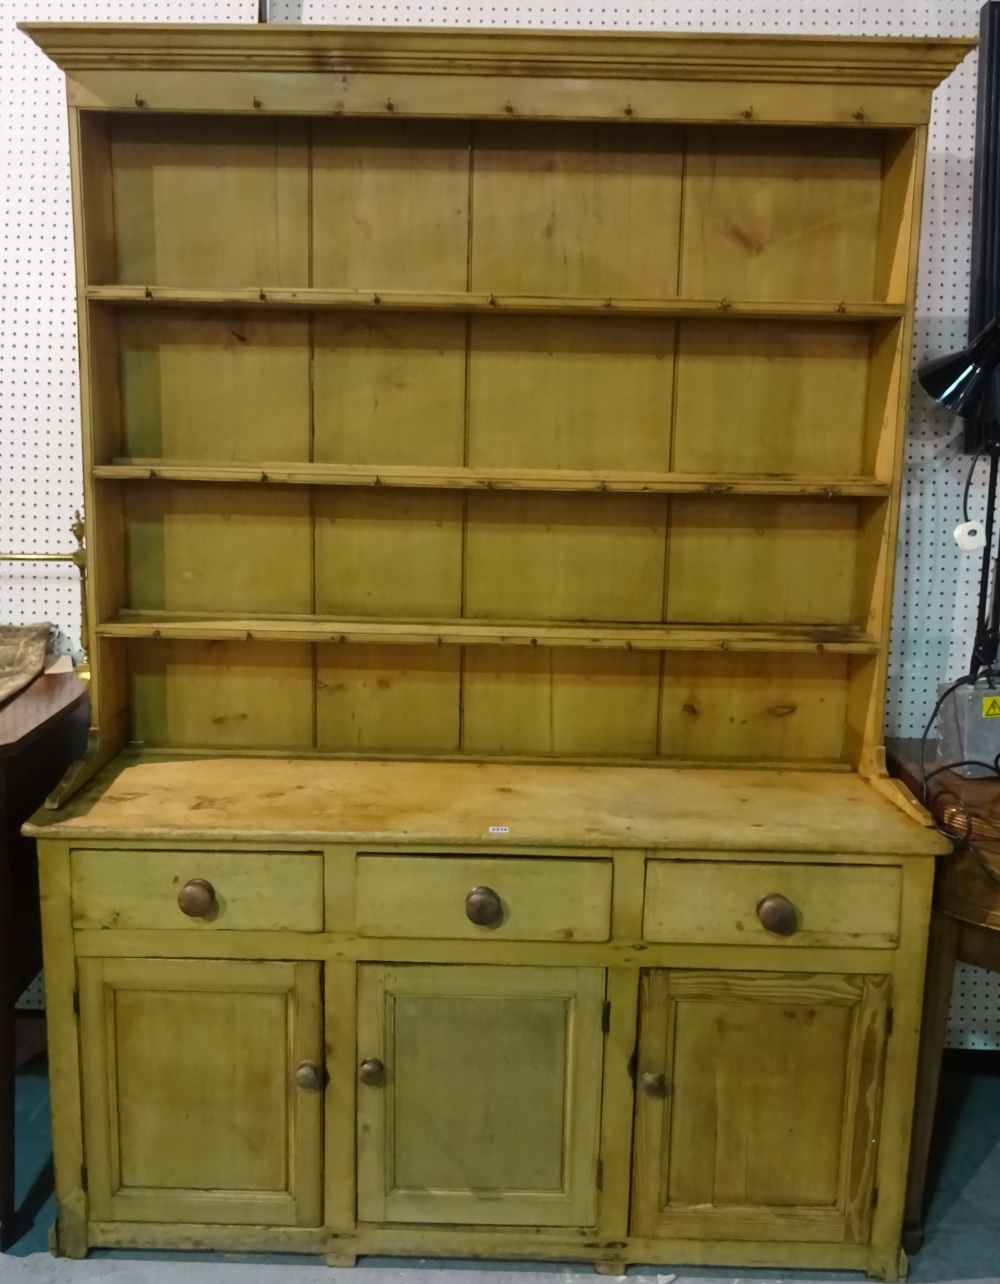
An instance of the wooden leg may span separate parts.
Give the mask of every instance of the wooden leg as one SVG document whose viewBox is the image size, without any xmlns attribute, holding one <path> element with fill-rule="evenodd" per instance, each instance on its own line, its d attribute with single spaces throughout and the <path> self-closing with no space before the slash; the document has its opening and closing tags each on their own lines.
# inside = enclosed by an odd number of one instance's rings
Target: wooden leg
<svg viewBox="0 0 1000 1284">
<path fill-rule="evenodd" d="M 326 1241 L 324 1257 L 326 1266 L 333 1268 L 347 1268 L 356 1266 L 358 1241 L 355 1235 L 338 1234 L 334 1233 L 329 1235 Z"/>
<path fill-rule="evenodd" d="M 15 1231 L 14 1175 L 14 1022 L 13 1005 L 4 1002 L 0 1011 L 0 1252 L 5 1251 L 13 1242 Z"/>
<path fill-rule="evenodd" d="M 880 1281 L 884 1284 L 896 1284 L 907 1279 L 908 1269 L 908 1259 L 905 1250 L 901 1249 L 875 1255 L 865 1267 L 865 1271 L 869 1278 Z"/>
<path fill-rule="evenodd" d="M 922 1246 L 928 1163 L 953 983 L 956 954 L 958 923 L 935 909 L 932 919 L 928 953 L 922 1026 L 918 1064 L 915 1107 L 904 1216 L 903 1247 L 909 1255 L 915 1253 Z"/>
</svg>

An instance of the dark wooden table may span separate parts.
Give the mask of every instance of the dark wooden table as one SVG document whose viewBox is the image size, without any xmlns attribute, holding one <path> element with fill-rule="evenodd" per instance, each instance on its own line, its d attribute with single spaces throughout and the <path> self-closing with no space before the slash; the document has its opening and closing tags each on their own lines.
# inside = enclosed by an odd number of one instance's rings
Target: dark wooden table
<svg viewBox="0 0 1000 1284">
<path fill-rule="evenodd" d="M 74 673 L 42 676 L 0 706 L 0 1251 L 7 1248 L 17 1234 L 14 1199 L 14 1067 L 15 1005 L 18 997 L 38 972 L 41 962 L 37 868 L 34 842 L 21 836 L 20 825 L 39 807 L 71 761 L 85 750 L 89 713 L 86 687 Z"/>
<path fill-rule="evenodd" d="M 939 862 L 928 955 L 923 1022 L 904 1224 L 904 1247 L 909 1254 L 918 1250 L 923 1241 L 923 1221 L 929 1196 L 927 1180 L 943 1052 L 945 1044 L 956 961 L 1000 972 L 1000 778 L 966 779 L 951 771 L 934 777 L 929 783 L 929 807 L 950 833 L 968 835 L 968 842 L 957 844 L 955 855 Z M 889 768 L 920 798 L 919 740 L 889 740 L 886 745 Z M 928 771 L 935 770 L 935 744 L 930 743 L 926 755 Z"/>
</svg>

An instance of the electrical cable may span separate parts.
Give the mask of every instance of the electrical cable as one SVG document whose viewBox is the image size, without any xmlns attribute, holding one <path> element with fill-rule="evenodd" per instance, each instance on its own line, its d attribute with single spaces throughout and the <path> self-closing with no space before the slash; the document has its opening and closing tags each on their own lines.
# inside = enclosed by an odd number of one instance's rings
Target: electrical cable
<svg viewBox="0 0 1000 1284">
<path fill-rule="evenodd" d="M 973 841 L 973 815 L 965 801 L 954 789 L 944 788 L 936 793 L 933 800 L 933 805 L 928 808 L 935 829 L 950 840 L 962 846 L 974 860 L 984 875 L 993 883 L 1000 886 L 1000 871 L 988 861 L 978 844 Z M 958 831 L 935 815 L 934 807 L 947 798 L 953 799 L 964 820 L 964 833 Z M 984 765 L 963 762 L 953 765 Z M 942 772 L 951 768 L 943 767 Z"/>
<path fill-rule="evenodd" d="M 927 805 L 927 781 L 926 746 L 935 722 L 946 699 L 962 686 L 973 684 L 973 679 L 968 675 L 964 675 L 948 686 L 939 696 L 928 720 L 921 738 L 918 763 L 920 774 L 921 795 L 925 805 Z"/>
<path fill-rule="evenodd" d="M 974 456 L 969 468 L 964 486 L 962 504 L 963 522 L 966 523 L 970 522 L 968 507 L 969 498 L 971 486 L 975 469 L 978 462 L 983 456 L 986 450 L 986 440 L 980 445 Z"/>
<path fill-rule="evenodd" d="M 956 768 L 974 766 L 1000 779 L 1000 751 L 991 762 L 977 759 L 962 759 L 940 765 L 928 772 L 926 760 L 926 746 L 933 726 L 946 700 L 961 687 L 974 684 L 973 679 L 965 675 L 946 687 L 939 696 L 921 737 L 919 757 L 921 800 L 929 813 L 934 828 L 948 839 L 961 845 L 969 852 L 984 875 L 994 883 L 1000 886 L 1000 872 L 987 860 L 977 844 L 972 841 L 973 815 L 964 799 L 952 788 L 939 789 L 931 799 L 928 785 L 937 777 Z M 938 815 L 936 810 L 942 800 L 950 797 L 955 801 L 964 821 L 964 833 L 958 832 Z M 999 675 L 989 668 L 984 674 L 990 682 Z"/>
<path fill-rule="evenodd" d="M 933 800 L 934 805 L 939 804 L 942 799 L 953 798 L 957 808 L 962 814 L 965 826 L 964 834 L 954 832 L 952 827 L 942 819 L 939 824 L 932 808 L 928 809 L 935 827 L 938 831 L 955 842 L 965 844 L 971 840 L 972 832 L 972 815 L 963 798 L 954 790 L 946 787 L 937 792 Z"/>
</svg>

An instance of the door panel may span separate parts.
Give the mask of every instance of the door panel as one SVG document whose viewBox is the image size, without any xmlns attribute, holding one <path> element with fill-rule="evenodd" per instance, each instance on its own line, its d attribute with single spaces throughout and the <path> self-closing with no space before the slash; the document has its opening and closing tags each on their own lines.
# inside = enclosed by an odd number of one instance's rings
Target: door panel
<svg viewBox="0 0 1000 1284">
<path fill-rule="evenodd" d="M 85 1132 L 91 1216 L 96 1220 L 315 1226 L 320 1224 L 321 1091 L 297 1087 L 294 1070 L 303 1061 L 322 1062 L 319 963 L 301 963 L 82 959 L 80 963 Z"/>
<path fill-rule="evenodd" d="M 359 973 L 359 1057 L 377 1059 L 386 1066 L 383 1083 L 358 1088 L 359 1221 L 498 1225 L 586 1226 L 594 1224 L 603 1039 L 601 1018 L 606 973 L 599 969 L 462 966 L 364 966 Z"/>
<path fill-rule="evenodd" d="M 632 1231 L 649 1236 L 866 1242 L 869 1234 L 876 1137 L 878 1133 L 889 987 L 888 977 L 647 971 L 642 976 Z"/>
</svg>

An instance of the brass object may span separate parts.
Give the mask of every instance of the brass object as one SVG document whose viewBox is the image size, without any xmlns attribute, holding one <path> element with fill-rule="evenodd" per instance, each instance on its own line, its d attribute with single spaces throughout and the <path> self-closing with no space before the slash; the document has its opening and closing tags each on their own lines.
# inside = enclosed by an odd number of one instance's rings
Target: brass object
<svg viewBox="0 0 1000 1284">
<path fill-rule="evenodd" d="M 4 552 L 0 554 L 0 561 L 21 562 L 51 562 L 74 561 L 76 554 L 17 553 Z"/>
<path fill-rule="evenodd" d="M 300 1063 L 295 1072 L 295 1081 L 298 1087 L 305 1090 L 315 1091 L 322 1087 L 323 1081 L 323 1071 L 316 1063 L 307 1060 Z"/>
<path fill-rule="evenodd" d="M 216 908 L 216 897 L 215 890 L 211 883 L 201 878 L 195 878 L 188 881 L 178 894 L 178 906 L 184 914 L 193 918 L 204 917 Z"/>
<path fill-rule="evenodd" d="M 765 930 L 776 935 L 786 937 L 793 935 L 799 929 L 799 915 L 792 902 L 779 893 L 771 893 L 762 897 L 757 903 L 756 910 L 758 918 Z"/>
<path fill-rule="evenodd" d="M 70 529 L 78 545 L 73 553 L 10 553 L 0 552 L 0 561 L 32 563 L 37 562 L 72 562 L 77 568 L 80 579 L 81 622 L 80 647 L 83 654 L 80 663 L 75 666 L 78 675 L 85 683 L 90 681 L 90 668 L 88 644 L 89 636 L 89 616 L 87 602 L 87 553 L 85 545 L 86 527 L 80 511 L 76 510 Z"/>
<path fill-rule="evenodd" d="M 941 824 L 957 841 L 997 842 L 1000 838 L 1000 819 L 995 814 L 979 813 L 959 803 L 945 803 L 935 811 Z"/>
<path fill-rule="evenodd" d="M 75 513 L 74 521 L 70 529 L 77 543 L 77 548 L 70 556 L 77 568 L 80 578 L 80 601 L 81 623 L 80 646 L 83 653 L 80 663 L 77 667 L 77 671 L 82 680 L 89 682 L 91 675 L 89 653 L 88 567 L 88 556 L 85 543 L 86 535 L 86 525 L 78 509 Z"/>
<path fill-rule="evenodd" d="M 385 1079 L 385 1065 L 376 1058 L 368 1058 L 361 1061 L 359 1068 L 359 1078 L 362 1084 L 373 1087 L 383 1086 Z"/>
<path fill-rule="evenodd" d="M 641 1075 L 640 1085 L 643 1092 L 647 1095 L 652 1097 L 663 1098 L 667 1096 L 667 1080 L 665 1073 L 648 1072 Z"/>
<path fill-rule="evenodd" d="M 467 918 L 474 924 L 485 927 L 497 927 L 503 919 L 503 906 L 499 895 L 490 887 L 475 887 L 467 894 L 465 905 Z"/>
</svg>

